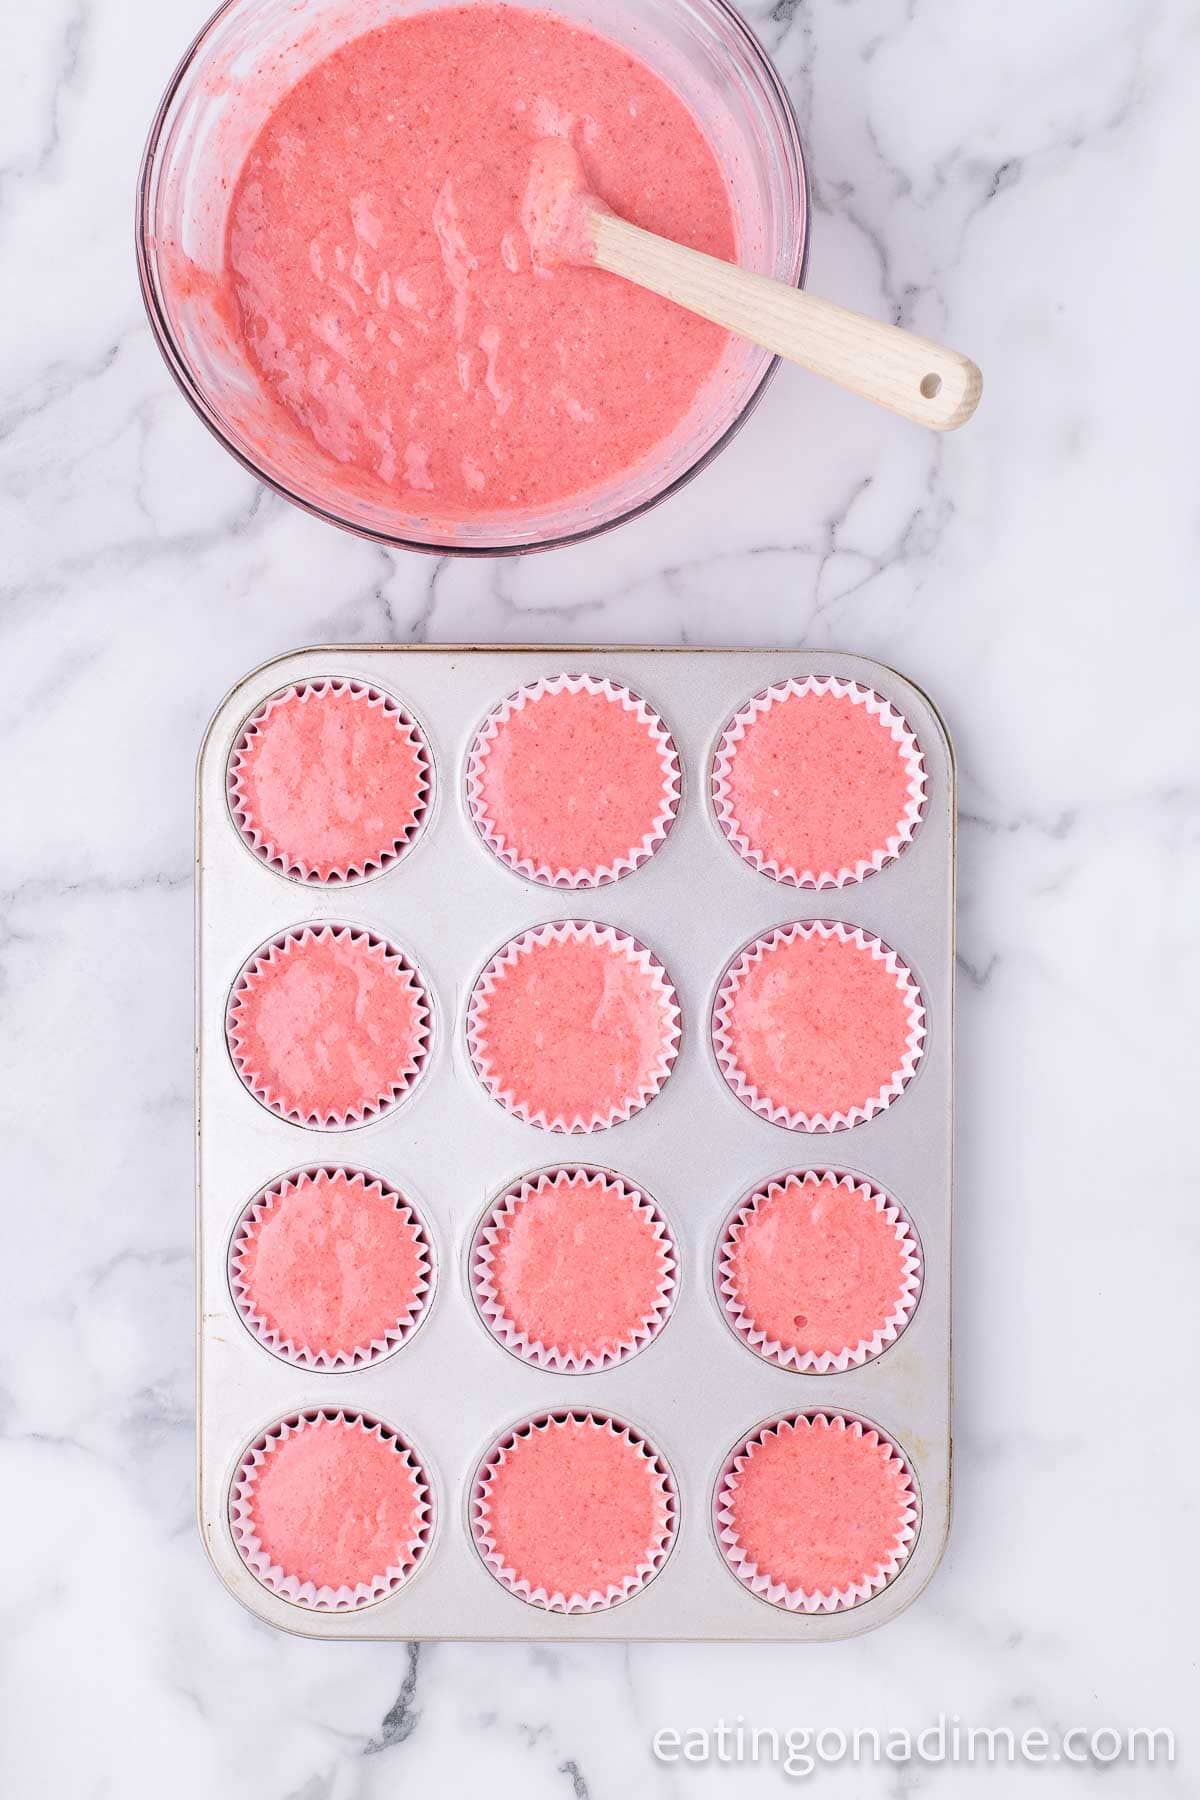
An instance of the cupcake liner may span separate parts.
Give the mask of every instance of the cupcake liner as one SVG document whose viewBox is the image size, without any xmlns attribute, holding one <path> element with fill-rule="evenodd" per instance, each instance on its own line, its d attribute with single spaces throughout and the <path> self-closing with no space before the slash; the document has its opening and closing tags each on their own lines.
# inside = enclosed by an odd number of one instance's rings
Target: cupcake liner
<svg viewBox="0 0 1200 1800">
<path fill-rule="evenodd" d="M 730 965 L 719 986 L 712 1013 L 712 1041 L 717 1061 L 731 1090 L 754 1113 L 788 1129 L 807 1132 L 830 1132 L 847 1129 L 870 1119 L 893 1104 L 911 1080 L 922 1057 L 926 1035 L 924 1004 L 918 987 L 908 967 L 893 950 L 867 931 L 835 921 L 810 920 L 774 929 L 747 946 Z M 774 1103 L 744 1076 L 737 1063 L 729 1031 L 730 1008 L 749 968 L 780 944 L 819 935 L 855 945 L 886 965 L 905 1001 L 909 1022 L 905 1053 L 889 1080 L 866 1102 L 849 1108 L 809 1114 Z"/>
<path fill-rule="evenodd" d="M 531 929 L 508 942 L 483 970 L 472 991 L 467 1014 L 467 1041 L 474 1069 L 489 1095 L 515 1117 L 540 1129 L 565 1134 L 586 1133 L 624 1122 L 647 1105 L 665 1085 L 677 1059 L 681 1035 L 681 1015 L 675 989 L 658 959 L 638 940 L 617 928 L 592 921 L 560 921 Z M 617 949 L 648 973 L 664 1022 L 664 1044 L 649 1078 L 620 1105 L 586 1114 L 548 1117 L 544 1107 L 534 1110 L 500 1082 L 490 1069 L 486 1025 L 487 1001 L 519 959 L 531 949 L 548 942 L 587 942 Z"/>
<path fill-rule="evenodd" d="M 836 677 L 809 676 L 776 684 L 747 701 L 726 727 L 715 754 L 711 774 L 711 793 L 717 820 L 735 850 L 751 867 L 779 882 L 814 890 L 838 889 L 860 881 L 893 861 L 914 837 L 926 805 L 926 767 L 919 743 L 905 719 L 886 698 L 861 684 Z M 863 707 L 880 721 L 900 748 L 908 774 L 908 800 L 892 834 L 868 857 L 859 859 L 853 868 L 799 869 L 765 856 L 750 843 L 737 818 L 729 778 L 738 747 L 752 724 L 780 701 L 815 694 L 831 694 Z"/>
<path fill-rule="evenodd" d="M 431 1244 L 422 1217 L 397 1189 L 371 1173 L 342 1165 L 311 1165 L 278 1178 L 261 1190 L 241 1215 L 231 1238 L 228 1255 L 228 1280 L 234 1306 L 247 1329 L 278 1359 L 317 1372 L 334 1372 L 362 1368 L 385 1359 L 409 1341 L 426 1316 L 432 1299 L 434 1270 Z M 315 1350 L 275 1331 L 255 1309 L 239 1271 L 239 1256 L 277 1202 L 301 1180 L 339 1175 L 363 1186 L 364 1190 L 388 1197 L 415 1231 L 419 1270 L 413 1302 L 386 1332 L 349 1352 L 329 1353 L 323 1349 Z"/>
<path fill-rule="evenodd" d="M 675 1243 L 660 1211 L 641 1189 L 608 1171 L 582 1165 L 569 1165 L 540 1172 L 512 1185 L 491 1210 L 477 1230 L 471 1254 L 471 1281 L 476 1307 L 489 1331 L 505 1348 L 523 1360 L 548 1371 L 575 1374 L 607 1368 L 629 1360 L 654 1339 L 668 1320 L 677 1289 L 678 1259 Z M 505 1314 L 492 1278 L 495 1246 L 502 1233 L 502 1227 L 530 1197 L 540 1191 L 545 1182 L 569 1181 L 578 1176 L 599 1178 L 643 1216 L 653 1236 L 662 1245 L 663 1259 L 656 1302 L 629 1335 L 612 1351 L 576 1353 L 532 1339 Z"/>
<path fill-rule="evenodd" d="M 433 776 L 431 756 L 424 735 L 416 723 L 391 695 L 367 683 L 341 678 L 326 678 L 297 683 L 269 697 L 245 723 L 230 753 L 226 781 L 228 807 L 235 827 L 251 852 L 278 873 L 294 881 L 321 886 L 338 886 L 366 881 L 394 866 L 411 848 L 421 834 L 430 812 Z M 329 693 L 349 692 L 365 706 L 381 709 L 395 719 L 398 731 L 410 746 L 418 767 L 418 787 L 413 822 L 403 837 L 383 845 L 375 855 L 337 867 L 326 874 L 278 846 L 256 818 L 243 780 L 252 742 L 274 710 L 298 697 L 302 703 Z"/>
<path fill-rule="evenodd" d="M 566 1614 L 598 1612 L 619 1604 L 644 1589 L 665 1563 L 674 1543 L 678 1524 L 678 1501 L 675 1481 L 665 1460 L 641 1433 L 605 1412 L 573 1409 L 537 1415 L 507 1432 L 489 1451 L 478 1468 L 471 1487 L 470 1514 L 472 1533 L 478 1552 L 491 1574 L 518 1599 L 547 1611 Z M 518 1440 L 553 1429 L 569 1421 L 589 1423 L 627 1441 L 652 1468 L 658 1480 L 662 1530 L 634 1572 L 606 1588 L 568 1594 L 533 1585 L 504 1562 L 491 1533 L 489 1491 L 496 1470 L 502 1465 Z"/>
<path fill-rule="evenodd" d="M 874 1359 L 899 1337 L 911 1318 L 921 1294 L 922 1259 L 914 1228 L 902 1209 L 884 1191 L 865 1179 L 834 1170 L 811 1169 L 789 1171 L 762 1184 L 741 1203 L 727 1223 L 718 1246 L 716 1278 L 718 1296 L 731 1326 L 740 1339 L 760 1357 L 782 1368 L 813 1374 L 842 1373 Z M 791 1177 L 813 1176 L 854 1193 L 888 1220 L 903 1251 L 900 1288 L 894 1310 L 871 1337 L 835 1352 L 796 1351 L 759 1329 L 738 1300 L 732 1259 L 737 1233 L 763 1200 L 782 1189 Z"/>
<path fill-rule="evenodd" d="M 468 807 L 478 833 L 497 858 L 516 873 L 546 886 L 569 889 L 595 888 L 613 882 L 641 867 L 656 851 L 673 825 L 680 803 L 682 775 L 675 743 L 660 716 L 636 693 L 606 678 L 566 674 L 535 681 L 509 697 L 488 716 L 476 735 L 468 759 L 466 781 Z M 488 813 L 483 791 L 483 770 L 503 724 L 543 696 L 564 693 L 602 694 L 638 718 L 647 728 L 657 747 L 663 769 L 663 795 L 660 810 L 650 831 L 626 853 L 605 864 L 587 868 L 566 869 L 521 856 L 503 836 Z"/>
<path fill-rule="evenodd" d="M 714 1524 L 721 1552 L 736 1578 L 753 1593 L 772 1604 L 792 1612 L 815 1613 L 848 1610 L 873 1597 L 896 1577 L 912 1552 L 920 1527 L 920 1500 L 910 1462 L 890 1436 L 874 1424 L 849 1413 L 815 1410 L 786 1415 L 751 1433 L 726 1460 L 714 1490 L 713 1507 Z M 847 1432 L 884 1451 L 889 1461 L 893 1458 L 902 1466 L 908 1494 L 898 1521 L 895 1541 L 886 1560 L 846 1587 L 814 1592 L 788 1587 L 752 1561 L 739 1543 L 731 1501 L 739 1476 L 764 1440 L 796 1425 L 800 1420 Z"/>
<path fill-rule="evenodd" d="M 367 1414 L 338 1408 L 317 1408 L 284 1417 L 259 1436 L 242 1457 L 232 1481 L 229 1496 L 229 1523 L 236 1547 L 256 1579 L 283 1600 L 313 1610 L 332 1612 L 356 1610 L 396 1592 L 411 1576 L 430 1546 L 434 1524 L 433 1496 L 424 1467 L 404 1438 L 389 1426 Z M 407 1546 L 403 1561 L 383 1570 L 371 1582 L 333 1588 L 301 1580 L 270 1560 L 253 1528 L 252 1505 L 254 1488 L 264 1462 L 282 1442 L 322 1418 L 331 1423 L 359 1429 L 395 1446 L 418 1482 L 419 1528 Z"/>
<path fill-rule="evenodd" d="M 425 1067 L 431 1047 L 431 1011 L 426 990 L 417 969 L 396 947 L 370 929 L 332 923 L 295 926 L 260 946 L 243 966 L 230 992 L 226 1016 L 226 1039 L 235 1070 L 251 1095 L 268 1110 L 291 1123 L 315 1130 L 345 1130 L 367 1124 L 384 1115 L 410 1092 Z M 249 1066 L 239 1039 L 238 1012 L 244 995 L 250 992 L 260 971 L 288 955 L 294 945 L 345 938 L 362 943 L 404 972 L 415 995 L 415 1046 L 403 1068 L 385 1091 L 350 1107 L 305 1114 L 272 1089 L 269 1078 Z"/>
</svg>

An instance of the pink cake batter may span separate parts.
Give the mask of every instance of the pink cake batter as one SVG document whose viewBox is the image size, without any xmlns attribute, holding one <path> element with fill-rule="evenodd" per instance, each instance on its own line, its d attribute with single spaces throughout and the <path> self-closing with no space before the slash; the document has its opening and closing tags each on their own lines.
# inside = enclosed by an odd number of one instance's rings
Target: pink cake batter
<svg viewBox="0 0 1200 1800">
<path fill-rule="evenodd" d="M 839 1418 L 816 1417 L 782 1422 L 755 1440 L 723 1492 L 739 1553 L 765 1576 L 794 1592 L 829 1595 L 863 1582 L 878 1586 L 902 1544 L 913 1489 L 904 1463 L 873 1433 L 856 1434 Z"/>
<path fill-rule="evenodd" d="M 717 1008 L 718 1044 L 733 1064 L 732 1072 L 759 1106 L 809 1118 L 879 1110 L 886 1090 L 908 1078 L 902 1073 L 914 1020 L 910 1001 L 886 963 L 848 937 L 780 933 L 762 941 L 762 955 L 747 953 L 739 959 Z"/>
<path fill-rule="evenodd" d="M 415 1559 L 414 1548 L 423 1523 L 423 1487 L 406 1455 L 376 1433 L 322 1416 L 279 1441 L 260 1465 L 251 1493 L 249 1523 L 271 1562 L 300 1581 L 334 1589 L 372 1583 L 391 1570 L 409 1570 Z"/>
<path fill-rule="evenodd" d="M 548 1598 L 586 1599 L 643 1578 L 670 1535 L 663 1479 L 643 1449 L 605 1419 L 573 1415 L 518 1434 L 486 1477 L 484 1514 L 478 1525 L 512 1584 L 524 1581 L 532 1591 L 544 1589 Z"/>
<path fill-rule="evenodd" d="M 506 862 L 549 883 L 566 875 L 571 886 L 587 885 L 628 872 L 649 856 L 672 819 L 678 796 L 678 764 L 664 728 L 628 691 L 590 678 L 561 677 L 523 693 L 502 708 L 477 739 L 471 763 L 472 810 L 483 836 Z"/>
<path fill-rule="evenodd" d="M 646 64 L 611 41 L 552 16 L 513 6 L 475 5 L 409 14 L 349 42 L 306 74 L 268 117 L 238 177 L 227 232 L 227 282 L 250 356 L 285 418 L 371 490 L 420 513 L 467 514 L 544 508 L 596 487 L 640 464 L 684 419 L 722 358 L 726 333 L 593 268 L 534 266 L 521 210 L 536 151 L 548 139 L 569 139 L 583 157 L 589 181 L 613 208 L 636 222 L 727 259 L 737 252 L 731 198 L 711 148 L 685 104 Z"/>
<path fill-rule="evenodd" d="M 913 762 L 879 715 L 865 704 L 832 692 L 788 693 L 748 720 L 744 736 L 731 742 L 723 789 L 717 796 L 724 826 L 742 853 L 809 886 L 834 885 L 843 870 L 859 876 L 889 844 L 912 835 L 904 823 L 912 800 Z"/>
<path fill-rule="evenodd" d="M 370 871 L 395 858 L 414 835 L 425 811 L 429 787 L 428 760 L 410 722 L 396 706 L 368 690 L 342 682 L 307 683 L 269 701 L 252 720 L 235 752 L 230 772 L 230 789 L 235 815 L 244 834 L 266 860 L 281 863 L 286 871 L 323 880 Z"/>
<path fill-rule="evenodd" d="M 635 953 L 630 940 L 605 938 L 604 927 L 585 926 L 579 935 L 526 934 L 514 955 L 503 951 L 477 987 L 470 1015 L 475 1066 L 496 1098 L 523 1117 L 551 1129 L 595 1129 L 625 1117 L 645 1104 L 662 1084 L 675 1055 L 679 1035 L 673 995 L 660 972 Z"/>
<path fill-rule="evenodd" d="M 329 927 L 289 938 L 252 963 L 229 1008 L 228 1033 L 236 1067 L 251 1091 L 283 1116 L 327 1124 L 342 1124 L 372 1115 L 410 1086 L 422 1062 L 428 1035 L 428 1009 L 418 982 L 405 963 L 361 932 Z"/>
<path fill-rule="evenodd" d="M 894 1318 L 907 1293 L 905 1243 L 886 1213 L 877 1208 L 873 1191 L 861 1184 L 809 1172 L 769 1184 L 734 1222 L 722 1266 L 727 1304 L 739 1309 L 747 1324 L 773 1344 L 801 1353 L 834 1354 L 868 1342 Z"/>
<path fill-rule="evenodd" d="M 660 1227 L 638 1192 L 604 1174 L 566 1170 L 539 1177 L 495 1213 L 477 1269 L 489 1298 L 489 1317 L 498 1306 L 503 1337 L 516 1334 L 565 1360 L 599 1363 L 642 1344 L 661 1310 L 672 1263 Z"/>
<path fill-rule="evenodd" d="M 567 264 L 587 265 L 595 259 L 596 251 L 594 216 L 598 213 L 611 214 L 612 209 L 591 188 L 580 156 L 565 138 L 545 138 L 534 147 L 521 215 L 535 266 L 548 269 Z"/>
<path fill-rule="evenodd" d="M 415 1218 L 381 1182 L 343 1171 L 319 1171 L 290 1178 L 262 1202 L 262 1216 L 250 1223 L 233 1256 L 233 1273 L 240 1303 L 275 1339 L 316 1355 L 347 1358 L 409 1325 L 420 1309 L 427 1286 L 428 1262 Z"/>
</svg>

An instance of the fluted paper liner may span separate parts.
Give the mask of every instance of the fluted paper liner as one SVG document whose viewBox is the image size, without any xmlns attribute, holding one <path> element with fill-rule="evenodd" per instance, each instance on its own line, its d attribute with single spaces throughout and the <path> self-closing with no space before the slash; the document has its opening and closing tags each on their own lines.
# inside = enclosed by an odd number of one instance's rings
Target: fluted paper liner
<svg viewBox="0 0 1200 1800">
<path fill-rule="evenodd" d="M 277 1358 L 313 1371 L 336 1371 L 363 1368 L 389 1357 L 410 1339 L 426 1315 L 432 1297 L 433 1263 L 430 1241 L 419 1213 L 398 1190 L 369 1172 L 340 1165 L 312 1166 L 278 1178 L 259 1192 L 240 1217 L 230 1243 L 228 1266 L 230 1291 L 240 1317 L 257 1340 Z M 241 1255 L 273 1208 L 304 1182 L 340 1176 L 381 1197 L 389 1198 L 406 1223 L 413 1228 L 418 1271 L 412 1299 L 387 1330 L 367 1343 L 331 1353 L 277 1332 L 254 1307 L 252 1296 L 240 1272 Z"/>
<path fill-rule="evenodd" d="M 338 1408 L 315 1408 L 283 1418 L 259 1436 L 243 1455 L 230 1487 L 229 1524 L 238 1552 L 260 1583 L 282 1599 L 300 1607 L 326 1612 L 358 1610 L 395 1592 L 411 1577 L 432 1541 L 434 1524 L 433 1497 L 422 1463 L 399 1432 L 370 1415 Z M 381 1571 L 371 1581 L 337 1587 L 317 1586 L 310 1580 L 303 1581 L 271 1561 L 255 1531 L 252 1510 L 254 1488 L 264 1462 L 287 1438 L 320 1420 L 349 1429 L 358 1429 L 392 1445 L 416 1478 L 418 1527 L 398 1562 Z"/>
<path fill-rule="evenodd" d="M 518 1119 L 544 1130 L 567 1134 L 591 1132 L 623 1122 L 644 1108 L 660 1091 L 675 1065 L 681 1036 L 680 1013 L 675 989 L 659 959 L 635 938 L 617 928 L 591 921 L 562 921 L 534 928 L 509 941 L 495 956 L 480 975 L 471 994 L 467 1016 L 467 1041 L 474 1068 L 489 1095 Z M 535 946 L 569 941 L 586 942 L 619 951 L 648 975 L 648 991 L 658 1003 L 663 1023 L 662 1048 L 643 1086 L 609 1109 L 549 1118 L 544 1108 L 535 1108 L 504 1085 L 491 1066 L 487 1036 L 488 1000 L 511 968 Z"/>
<path fill-rule="evenodd" d="M 758 1187 L 737 1209 L 724 1230 L 718 1253 L 717 1284 L 720 1301 L 735 1332 L 750 1349 L 765 1360 L 801 1373 L 840 1373 L 873 1360 L 898 1338 L 914 1312 L 920 1296 L 922 1263 L 916 1236 L 908 1218 L 894 1200 L 871 1182 L 832 1170 L 796 1169 L 775 1177 Z M 901 1275 L 893 1308 L 871 1336 L 833 1352 L 798 1351 L 795 1347 L 784 1345 L 759 1328 L 738 1299 L 733 1259 L 737 1239 L 763 1200 L 783 1191 L 788 1181 L 808 1178 L 844 1188 L 886 1218 L 902 1251 Z"/>
<path fill-rule="evenodd" d="M 738 711 L 725 729 L 714 757 L 711 779 L 712 799 L 718 822 L 738 854 L 755 869 L 777 881 L 806 889 L 837 889 L 860 881 L 893 861 L 914 837 L 926 804 L 926 768 L 920 746 L 906 720 L 887 699 L 861 684 L 836 677 L 811 676 L 775 684 L 752 698 Z M 751 842 L 737 817 L 729 777 L 738 749 L 751 726 L 775 705 L 791 697 L 800 697 L 833 694 L 877 717 L 899 747 L 908 776 L 908 799 L 892 833 L 867 855 L 860 857 L 852 868 L 799 869 L 766 856 Z"/>
<path fill-rule="evenodd" d="M 556 1613 L 591 1613 L 611 1608 L 641 1591 L 660 1570 L 673 1547 L 678 1521 L 678 1503 L 674 1477 L 662 1456 L 641 1433 L 605 1412 L 573 1409 L 537 1415 L 504 1434 L 489 1451 L 478 1468 L 472 1485 L 470 1515 L 474 1541 L 485 1566 L 504 1587 L 528 1604 Z M 654 1472 L 660 1500 L 661 1531 L 646 1549 L 635 1570 L 603 1590 L 567 1594 L 533 1585 L 507 1564 L 491 1533 L 489 1492 L 494 1475 L 518 1442 L 537 1432 L 551 1431 L 570 1421 L 591 1425 L 628 1441 Z"/>
<path fill-rule="evenodd" d="M 908 1085 L 922 1056 L 926 1034 L 924 1005 L 913 975 L 897 953 L 867 931 L 834 921 L 811 920 L 776 928 L 748 945 L 734 960 L 720 982 L 713 1010 L 712 1041 L 716 1058 L 727 1083 L 739 1099 L 757 1115 L 794 1131 L 829 1132 L 851 1128 L 872 1118 L 892 1104 Z M 808 1113 L 793 1110 L 773 1101 L 746 1078 L 738 1065 L 729 1030 L 731 1010 L 749 967 L 778 945 L 819 936 L 853 944 L 887 967 L 905 1001 L 909 1023 L 904 1053 L 897 1067 L 876 1093 L 847 1110 Z"/>
<path fill-rule="evenodd" d="M 641 1189 L 606 1170 L 579 1165 L 571 1165 L 543 1171 L 512 1185 L 491 1210 L 477 1231 L 471 1257 L 472 1286 L 477 1309 L 493 1336 L 511 1352 L 540 1368 L 561 1373 L 585 1373 L 625 1362 L 652 1341 L 668 1320 L 677 1286 L 677 1251 L 662 1214 Z M 654 1303 L 622 1343 L 611 1349 L 578 1353 L 529 1337 L 505 1312 L 493 1280 L 495 1249 L 506 1225 L 523 1205 L 549 1187 L 581 1179 L 602 1181 L 616 1201 L 624 1200 L 644 1221 L 648 1232 L 657 1242 L 661 1251 L 660 1274 Z"/>
<path fill-rule="evenodd" d="M 230 1055 L 240 1079 L 254 1098 L 267 1109 L 291 1123 L 318 1130 L 345 1130 L 369 1123 L 386 1113 L 410 1092 L 428 1060 L 431 1034 L 431 1015 L 428 996 L 418 971 L 399 949 L 372 931 L 351 925 L 330 923 L 296 926 L 265 943 L 248 959 L 232 987 L 227 1008 L 226 1033 Z M 348 1108 L 305 1113 L 285 1095 L 276 1093 L 266 1075 L 250 1067 L 239 1034 L 238 1015 L 245 995 L 252 991 L 259 971 L 288 955 L 297 944 L 346 937 L 392 965 L 414 994 L 414 1044 L 385 1090 L 364 1097 Z"/>
<path fill-rule="evenodd" d="M 391 695 L 367 683 L 341 678 L 324 678 L 297 683 L 269 697 L 245 723 L 230 753 L 226 781 L 228 805 L 235 827 L 252 852 L 275 871 L 294 881 L 320 886 L 339 886 L 368 880 L 394 866 L 406 854 L 423 830 L 430 810 L 433 774 L 430 750 L 419 726 Z M 376 854 L 322 873 L 311 863 L 277 845 L 256 817 L 242 778 L 252 742 L 274 710 L 294 699 L 319 701 L 328 692 L 348 692 L 364 705 L 382 710 L 394 719 L 397 731 L 412 750 L 417 768 L 417 790 L 412 821 L 402 834 L 380 845 Z"/>
<path fill-rule="evenodd" d="M 817 1410 L 789 1414 L 751 1433 L 727 1459 L 714 1491 L 713 1510 L 715 1528 L 722 1553 L 737 1579 L 752 1592 L 772 1604 L 792 1612 L 827 1613 L 854 1608 L 886 1587 L 901 1570 L 915 1545 L 920 1523 L 920 1502 L 910 1464 L 898 1445 L 876 1425 L 847 1413 Z M 906 1497 L 898 1511 L 894 1541 L 886 1558 L 846 1587 L 814 1592 L 788 1587 L 750 1559 L 738 1539 L 732 1502 L 740 1474 L 765 1439 L 793 1429 L 802 1420 L 818 1428 L 849 1432 L 880 1453 L 886 1462 L 895 1459 L 904 1472 Z"/>
<path fill-rule="evenodd" d="M 568 889 L 595 888 L 615 881 L 643 865 L 662 844 L 674 821 L 680 803 L 681 771 L 675 744 L 661 717 L 636 693 L 606 678 L 565 674 L 533 682 L 506 699 L 488 717 L 474 739 L 467 765 L 467 799 L 472 818 L 481 837 L 498 859 L 515 872 L 543 885 Z M 602 694 L 639 719 L 645 726 L 658 751 L 663 771 L 662 802 L 657 816 L 641 840 L 607 863 L 572 869 L 557 867 L 520 855 L 516 847 L 506 839 L 488 812 L 484 794 L 483 775 L 487 759 L 503 725 L 515 714 L 544 696 L 565 693 Z"/>
</svg>

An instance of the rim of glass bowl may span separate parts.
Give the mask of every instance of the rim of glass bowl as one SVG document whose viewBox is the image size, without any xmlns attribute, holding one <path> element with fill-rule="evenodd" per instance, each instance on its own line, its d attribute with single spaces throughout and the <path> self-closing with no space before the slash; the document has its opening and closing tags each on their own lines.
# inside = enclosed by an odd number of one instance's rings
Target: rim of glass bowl
<svg viewBox="0 0 1200 1800">
<path fill-rule="evenodd" d="M 755 410 L 780 365 L 778 356 L 772 357 L 725 431 L 667 485 L 611 518 L 581 525 L 578 529 L 525 542 L 488 545 L 411 538 L 356 523 L 336 511 L 302 495 L 271 474 L 234 443 L 196 379 L 175 338 L 159 288 L 157 259 L 150 246 L 153 239 L 151 201 L 160 143 L 174 103 L 200 49 L 224 16 L 248 0 L 222 0 L 186 49 L 168 83 L 153 118 L 139 168 L 136 195 L 135 240 L 139 284 L 147 316 L 160 353 L 183 396 L 219 443 L 259 482 L 305 512 L 355 536 L 388 547 L 437 556 L 488 557 L 528 554 L 574 545 L 602 535 L 645 514 L 681 490 L 726 448 Z M 808 171 L 794 105 L 770 55 L 730 0 L 703 0 L 726 20 L 758 63 L 776 101 L 791 153 L 801 229 L 793 273 L 795 285 L 803 289 L 809 260 L 811 211 Z"/>
</svg>

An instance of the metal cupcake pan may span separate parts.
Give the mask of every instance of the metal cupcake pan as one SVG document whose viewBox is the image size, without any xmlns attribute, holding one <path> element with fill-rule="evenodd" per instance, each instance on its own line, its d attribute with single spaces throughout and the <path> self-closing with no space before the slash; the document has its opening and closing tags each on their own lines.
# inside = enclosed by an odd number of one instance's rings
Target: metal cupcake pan
<svg viewBox="0 0 1200 1800">
<path fill-rule="evenodd" d="M 904 676 L 865 658 L 835 653 L 582 646 L 492 647 L 377 646 L 311 648 L 275 660 L 242 679 L 216 712 L 200 752 L 197 795 L 197 1074 L 198 1498 L 202 1539 L 221 1581 L 251 1612 L 282 1629 L 319 1638 L 822 1641 L 856 1635 L 890 1620 L 924 1589 L 944 1550 L 951 1507 L 951 1276 L 955 791 L 952 749 L 935 706 Z M 518 877 L 485 848 L 468 814 L 464 771 L 474 732 L 495 704 L 528 682 L 569 671 L 611 676 L 649 701 L 673 733 L 683 768 L 683 804 L 664 845 L 636 872 L 600 889 L 556 891 Z M 683 1046 L 667 1085 L 641 1113 L 609 1130 L 564 1137 L 521 1123 L 488 1097 L 469 1063 L 464 1018 L 473 980 L 499 946 L 526 928 L 564 918 L 597 919 L 633 934 L 664 961 L 683 1006 Z M 907 717 L 925 754 L 928 799 L 916 839 L 885 869 L 839 890 L 804 891 L 769 879 L 742 862 L 715 821 L 708 773 L 722 730 L 742 703 L 775 682 L 831 674 L 872 687 Z M 729 1090 L 713 1055 L 709 1029 L 714 991 L 731 959 L 749 940 L 776 926 L 811 917 L 860 925 L 896 950 L 916 976 L 927 1013 L 925 1051 L 903 1095 L 882 1113 L 850 1130 L 803 1134 L 756 1116 Z M 226 1049 L 225 1014 L 230 988 L 248 955 L 276 933 L 306 921 L 359 924 L 393 941 L 415 961 L 433 999 L 434 1046 L 414 1093 L 373 1122 L 345 1132 L 307 1130 L 272 1115 L 241 1086 Z M 425 731 L 436 774 L 431 811 L 418 841 L 395 866 L 363 883 L 324 888 L 287 879 L 256 858 L 237 834 L 226 800 L 227 757 L 247 717 L 278 689 L 326 675 L 357 679 L 391 693 Z M 678 1290 L 666 1327 L 627 1363 L 583 1375 L 528 1366 L 494 1340 L 476 1312 L 470 1285 L 470 1252 L 483 1214 L 520 1177 L 556 1164 L 602 1167 L 640 1186 L 663 1213 L 679 1252 Z M 922 1297 L 902 1334 L 876 1359 L 844 1373 L 803 1374 L 762 1361 L 731 1330 L 714 1286 L 714 1251 L 733 1207 L 760 1183 L 791 1168 L 845 1171 L 884 1187 L 913 1221 L 923 1250 Z M 678 1489 L 679 1529 L 667 1563 L 640 1593 L 604 1612 L 564 1615 L 525 1605 L 487 1572 L 469 1530 L 470 1487 L 480 1461 L 503 1431 L 529 1417 L 570 1409 L 607 1412 L 644 1434 L 667 1461 Z M 289 1171 L 342 1164 L 375 1173 L 414 1202 L 432 1242 L 436 1281 L 429 1315 L 395 1353 L 364 1368 L 326 1372 L 294 1366 L 271 1353 L 240 1320 L 228 1282 L 229 1241 L 251 1197 Z M 898 1575 L 872 1598 L 848 1610 L 806 1615 L 770 1605 L 740 1584 L 717 1548 L 713 1490 L 740 1440 L 775 1416 L 832 1409 L 875 1423 L 903 1449 L 921 1493 L 920 1535 Z M 229 1487 L 246 1447 L 277 1419 L 317 1408 L 346 1408 L 381 1418 L 417 1449 L 433 1491 L 436 1516 L 432 1546 L 401 1590 L 356 1611 L 324 1613 L 295 1606 L 266 1590 L 240 1558 L 229 1525 Z"/>
</svg>

